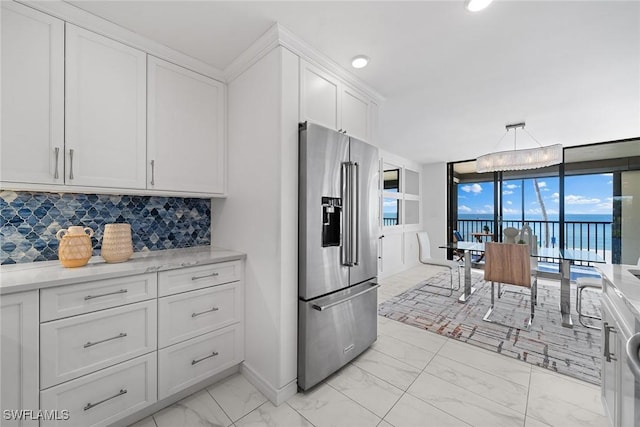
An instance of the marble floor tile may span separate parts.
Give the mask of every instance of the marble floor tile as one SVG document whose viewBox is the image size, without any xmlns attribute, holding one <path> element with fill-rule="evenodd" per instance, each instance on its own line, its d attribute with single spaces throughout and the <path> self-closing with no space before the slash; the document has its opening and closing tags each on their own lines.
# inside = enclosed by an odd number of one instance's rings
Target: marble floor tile
<svg viewBox="0 0 640 427">
<path fill-rule="evenodd" d="M 285 402 L 276 408 L 271 402 L 267 402 L 234 423 L 236 427 L 314 427 L 311 423 L 288 405 Z"/>
<path fill-rule="evenodd" d="M 468 426 L 470 425 L 457 418 L 409 394 L 405 394 L 386 416 L 384 420 L 388 422 L 395 427 L 438 426 L 436 427 L 461 426 Z"/>
<path fill-rule="evenodd" d="M 370 349 L 362 354 L 352 362 L 352 364 L 385 381 L 402 390 L 406 390 L 419 375 L 421 370 L 378 351 Z"/>
<path fill-rule="evenodd" d="M 438 355 L 460 362 L 466 365 L 500 377 L 524 386 L 528 386 L 531 374 L 531 365 L 525 362 L 521 361 L 465 343 L 451 339 L 439 350 Z"/>
<path fill-rule="evenodd" d="M 235 421 L 252 411 L 267 401 L 267 398 L 260 392 L 240 374 L 236 374 L 206 389 L 230 418 Z"/>
<path fill-rule="evenodd" d="M 172 427 L 181 426 L 185 427 L 198 426 L 219 426 L 226 427 L 232 424 L 229 418 L 205 389 L 190 396 L 152 415 L 158 427 Z"/>
<path fill-rule="evenodd" d="M 528 393 L 528 387 L 502 378 L 495 375 L 442 356 L 437 355 L 427 366 L 424 371 L 445 381 L 477 394 L 516 411 L 525 415 L 526 410 Z"/>
<path fill-rule="evenodd" d="M 537 420 L 530 416 L 525 417 L 525 422 L 524 427 L 552 427 L 552 426 Z"/>
<path fill-rule="evenodd" d="M 298 393 L 287 401 L 287 404 L 293 408 L 316 427 L 327 427 L 331 426 L 340 427 L 356 427 L 360 426 L 367 427 L 375 426 L 380 422 L 381 418 L 377 416 L 327 384 L 323 383 L 306 393 Z"/>
<path fill-rule="evenodd" d="M 520 426 L 524 425 L 524 415 L 472 392 L 427 373 L 423 372 L 406 392 L 411 395 L 434 406 L 450 415 L 454 416 L 471 425 L 496 427 L 501 426 L 507 427 Z"/>
<path fill-rule="evenodd" d="M 582 383 L 555 373 L 547 373 L 538 368 L 532 371 L 527 410 L 527 415 L 550 425 L 577 426 L 600 426 L 604 427 L 608 425 L 600 397 L 600 389 L 590 384 Z"/>
<path fill-rule="evenodd" d="M 404 362 L 417 368 L 422 370 L 435 355 L 435 352 L 425 350 L 412 344 L 401 341 L 391 336 L 385 335 L 379 335 L 377 340 L 372 346 L 373 349 Z"/>
<path fill-rule="evenodd" d="M 425 330 L 399 322 L 393 320 L 380 325 L 378 331 L 378 335 L 387 335 L 434 353 L 435 353 L 447 342 L 448 338 L 442 336 Z"/>
<path fill-rule="evenodd" d="M 152 415 L 147 417 L 129 426 L 130 427 L 157 427 Z"/>
<path fill-rule="evenodd" d="M 343 368 L 326 381 L 329 385 L 377 415 L 382 418 L 402 396 L 403 391 L 363 370 L 351 364 Z"/>
</svg>

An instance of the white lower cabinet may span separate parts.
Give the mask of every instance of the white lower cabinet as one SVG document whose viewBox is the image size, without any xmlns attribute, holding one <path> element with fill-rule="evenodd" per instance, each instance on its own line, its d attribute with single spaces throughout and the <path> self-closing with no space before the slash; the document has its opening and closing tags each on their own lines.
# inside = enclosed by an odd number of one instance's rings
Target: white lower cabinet
<svg viewBox="0 0 640 427">
<path fill-rule="evenodd" d="M 242 287 L 239 281 L 232 283 L 195 291 L 160 298 L 158 302 L 159 324 L 159 349 L 241 321 L 243 317 L 243 304 Z"/>
<path fill-rule="evenodd" d="M 42 421 L 41 426 L 52 426 L 56 425 L 65 426 L 98 426 L 107 425 L 135 412 L 157 401 L 157 361 L 155 352 L 62 384 L 41 392 L 41 408 L 47 410 L 68 411 L 68 420 L 60 420 Z M 60 413 L 58 418 L 64 418 L 64 414 Z"/>
<path fill-rule="evenodd" d="M 613 427 L 640 426 L 640 386 L 628 364 L 626 348 L 629 339 L 635 334 L 640 333 L 640 323 L 634 316 L 620 296 L 616 288 L 604 279 L 604 294 L 602 298 L 602 348 L 603 348 L 601 393 L 606 415 Z"/>
<path fill-rule="evenodd" d="M 244 360 L 244 262 L 236 260 L 150 273 L 134 274 L 7 295 L 1 297 L 0 347 L 2 426 L 51 426 L 99 426 L 113 424 L 165 398 L 170 404 L 172 395 L 239 364 Z M 5 410 L 16 411 L 16 420 L 6 420 Z"/>
<path fill-rule="evenodd" d="M 2 412 L 1 426 L 37 426 L 39 421 L 28 418 L 17 416 L 12 419 L 6 419 L 4 411 L 35 410 L 39 409 L 38 400 L 38 290 L 0 296 L 0 400 Z"/>
<path fill-rule="evenodd" d="M 163 349 L 158 352 L 159 375 L 158 396 L 162 399 L 187 387 L 197 383 L 223 370 L 242 362 L 244 350 L 244 339 L 242 325 L 239 324 L 215 331 Z"/>
<path fill-rule="evenodd" d="M 157 346 L 157 308 L 155 300 L 138 303 L 45 323 L 40 326 L 41 346 L 40 358 L 41 368 L 41 388 L 45 388 L 156 350 Z"/>
</svg>

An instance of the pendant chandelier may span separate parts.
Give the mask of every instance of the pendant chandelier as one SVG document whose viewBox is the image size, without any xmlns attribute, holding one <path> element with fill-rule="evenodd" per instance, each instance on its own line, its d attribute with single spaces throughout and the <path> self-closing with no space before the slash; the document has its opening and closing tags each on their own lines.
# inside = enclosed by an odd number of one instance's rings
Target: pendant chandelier
<svg viewBox="0 0 640 427">
<path fill-rule="evenodd" d="M 506 125 L 507 134 L 512 128 L 514 132 L 514 149 L 512 150 L 487 154 L 477 158 L 476 167 L 478 173 L 501 171 L 520 170 L 535 169 L 555 165 L 561 163 L 563 159 L 563 149 L 561 144 L 557 144 L 548 146 L 543 146 L 524 129 L 526 123 L 522 123 L 510 124 Z M 518 150 L 516 145 L 518 128 L 522 128 L 540 147 L 529 149 L 524 149 Z"/>
</svg>

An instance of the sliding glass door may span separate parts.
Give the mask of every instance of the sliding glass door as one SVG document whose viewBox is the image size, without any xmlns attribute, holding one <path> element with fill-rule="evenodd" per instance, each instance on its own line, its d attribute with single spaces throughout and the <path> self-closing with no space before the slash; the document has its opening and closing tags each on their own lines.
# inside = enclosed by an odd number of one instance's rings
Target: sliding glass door
<svg viewBox="0 0 640 427">
<path fill-rule="evenodd" d="M 636 264 L 640 255 L 640 139 L 565 148 L 563 165 L 533 170 L 477 174 L 474 160 L 449 164 L 449 189 L 448 224 L 450 237 L 454 229 L 458 230 L 465 240 L 503 240 L 503 230 L 507 227 L 521 228 L 525 223 L 531 227 L 541 247 L 590 250 L 612 263 Z"/>
</svg>

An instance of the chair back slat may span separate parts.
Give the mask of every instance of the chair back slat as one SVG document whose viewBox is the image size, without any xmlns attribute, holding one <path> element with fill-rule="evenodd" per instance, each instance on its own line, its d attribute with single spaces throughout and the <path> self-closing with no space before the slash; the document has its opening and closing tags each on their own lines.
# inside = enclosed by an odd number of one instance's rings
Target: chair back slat
<svg viewBox="0 0 640 427">
<path fill-rule="evenodd" d="M 531 288 L 531 274 L 530 253 L 528 245 L 506 243 L 488 242 L 485 245 L 485 260 L 484 277 L 485 281 L 490 281 L 527 287 Z"/>
</svg>

